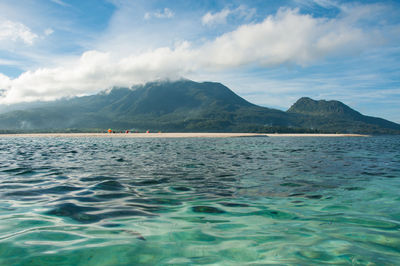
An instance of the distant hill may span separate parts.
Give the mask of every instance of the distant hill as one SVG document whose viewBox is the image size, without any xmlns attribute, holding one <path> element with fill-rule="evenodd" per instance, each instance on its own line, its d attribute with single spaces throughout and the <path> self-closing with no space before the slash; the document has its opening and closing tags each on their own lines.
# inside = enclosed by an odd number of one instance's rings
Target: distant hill
<svg viewBox="0 0 400 266">
<path fill-rule="evenodd" d="M 392 134 L 400 134 L 400 125 L 391 122 L 383 119 L 364 116 L 340 102 L 334 101 L 315 101 L 309 98 L 300 98 L 287 112 L 255 105 L 245 100 L 220 83 L 210 82 L 199 83 L 188 80 L 153 82 L 131 88 L 114 88 L 107 92 L 102 92 L 96 95 L 66 99 L 46 103 L 30 104 L 31 108 L 21 105 L 13 106 L 13 111 L 0 114 L 0 130 L 17 131 L 100 131 L 110 128 L 117 130 L 131 129 L 141 131 L 145 130 L 171 132 L 324 132 Z"/>
<path fill-rule="evenodd" d="M 399 134 L 400 130 L 400 125 L 381 118 L 366 116 L 352 109 L 348 106 L 339 101 L 330 101 L 320 100 L 318 101 L 305 97 L 299 99 L 296 103 L 291 106 L 287 112 L 291 114 L 300 114 L 304 116 L 299 118 L 297 121 L 303 128 L 317 128 L 322 131 L 330 132 L 357 133 L 384 134 Z"/>
</svg>

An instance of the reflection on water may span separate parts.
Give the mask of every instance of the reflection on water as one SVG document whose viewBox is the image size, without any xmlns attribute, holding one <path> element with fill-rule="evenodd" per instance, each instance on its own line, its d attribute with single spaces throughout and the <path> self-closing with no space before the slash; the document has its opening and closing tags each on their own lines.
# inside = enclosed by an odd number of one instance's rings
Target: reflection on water
<svg viewBox="0 0 400 266">
<path fill-rule="evenodd" d="M 345 138 L 276 138 L 183 139 L 31 138 L 0 139 L 0 265 L 76 265 L 173 264 L 177 265 L 206 264 L 242 265 L 247 263 L 276 264 L 365 264 L 369 262 L 381 265 L 399 263 L 400 256 L 400 137 Z"/>
</svg>

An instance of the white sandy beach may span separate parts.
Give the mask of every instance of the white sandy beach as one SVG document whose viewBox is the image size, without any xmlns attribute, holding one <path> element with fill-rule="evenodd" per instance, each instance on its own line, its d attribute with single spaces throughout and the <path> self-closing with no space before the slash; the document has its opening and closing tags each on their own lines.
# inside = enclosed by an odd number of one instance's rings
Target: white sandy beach
<svg viewBox="0 0 400 266">
<path fill-rule="evenodd" d="M 32 134 L 0 134 L 0 138 L 19 137 L 29 137 L 31 138 L 40 137 L 63 138 L 76 137 L 97 138 L 95 137 L 108 138 L 219 138 L 242 137 L 366 137 L 369 135 L 355 134 L 298 134 L 258 133 L 111 133 L 113 134 L 107 133 L 36 133 Z"/>
</svg>

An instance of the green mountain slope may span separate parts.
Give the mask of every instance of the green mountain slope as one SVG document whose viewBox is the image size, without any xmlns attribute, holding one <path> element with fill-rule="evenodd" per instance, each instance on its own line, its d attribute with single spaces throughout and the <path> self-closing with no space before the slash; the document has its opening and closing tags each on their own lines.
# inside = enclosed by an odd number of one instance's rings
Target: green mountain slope
<svg viewBox="0 0 400 266">
<path fill-rule="evenodd" d="M 12 112 L 0 115 L 0 129 L 22 129 L 26 130 L 49 129 L 78 128 L 98 128 L 103 129 L 107 128 L 126 129 L 174 131 L 232 131 L 243 130 L 248 131 L 253 130 L 254 126 L 267 125 L 288 126 L 287 114 L 282 111 L 257 106 L 248 102 L 234 93 L 226 87 L 219 83 L 207 82 L 201 83 L 185 80 L 173 82 L 154 82 L 132 88 L 114 88 L 109 93 L 104 92 L 96 95 L 76 98 L 68 100 L 60 100 L 38 108 Z"/>
<path fill-rule="evenodd" d="M 339 101 L 330 101 L 320 100 L 318 101 L 305 97 L 299 99 L 296 103 L 291 106 L 287 112 L 291 114 L 299 114 L 303 116 L 297 119 L 298 125 L 305 128 L 317 128 L 322 131 L 330 132 L 353 133 L 385 134 L 399 134 L 400 130 L 400 125 L 384 119 L 363 115 Z"/>
<path fill-rule="evenodd" d="M 0 130 L 33 131 L 64 131 L 68 129 L 85 130 L 103 130 L 109 128 L 120 130 L 126 129 L 159 131 L 200 132 L 341 132 L 368 133 L 390 133 L 395 134 L 400 132 L 400 125 L 382 119 L 364 116 L 342 103 L 335 101 L 317 101 L 307 98 L 302 98 L 291 107 L 287 112 L 254 105 L 245 100 L 220 83 L 208 82 L 199 83 L 187 80 L 154 82 L 132 88 L 115 88 L 107 92 L 103 92 L 96 95 L 67 99 L 46 103 L 42 103 L 36 107 L 0 114 Z"/>
</svg>

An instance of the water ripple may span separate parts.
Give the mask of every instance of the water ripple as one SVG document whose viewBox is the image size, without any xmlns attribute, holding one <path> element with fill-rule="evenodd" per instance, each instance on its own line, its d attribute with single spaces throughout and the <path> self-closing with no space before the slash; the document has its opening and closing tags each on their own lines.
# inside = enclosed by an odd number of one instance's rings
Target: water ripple
<svg viewBox="0 0 400 266">
<path fill-rule="evenodd" d="M 393 265 L 400 261 L 400 208 L 398 192 L 400 188 L 400 139 L 396 137 L 374 137 L 370 138 L 268 138 L 190 139 L 14 138 L 0 139 L 0 265 L 91 265 L 220 264 L 239 265 L 256 263 L 267 264 L 364 264 Z"/>
</svg>

